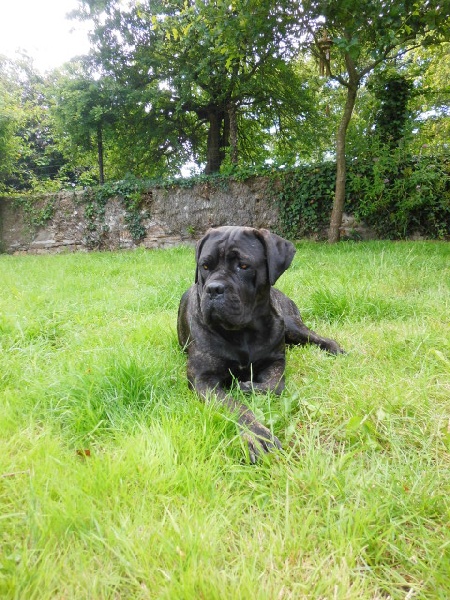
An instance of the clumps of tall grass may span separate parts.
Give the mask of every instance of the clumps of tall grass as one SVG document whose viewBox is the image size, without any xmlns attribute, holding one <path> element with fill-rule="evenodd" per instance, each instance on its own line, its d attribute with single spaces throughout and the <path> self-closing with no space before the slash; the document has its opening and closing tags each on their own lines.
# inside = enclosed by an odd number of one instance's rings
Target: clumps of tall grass
<svg viewBox="0 0 450 600">
<path fill-rule="evenodd" d="M 356 322 L 367 321 L 375 322 L 406 319 L 414 315 L 418 311 L 418 306 L 414 301 L 396 298 L 390 298 L 383 295 L 373 295 L 361 293 L 355 293 L 350 289 L 328 289 L 314 290 L 311 296 L 311 312 L 317 318 L 326 322 L 340 323 L 344 321 L 352 321 Z"/>
<path fill-rule="evenodd" d="M 124 347 L 121 352 L 114 351 L 107 354 L 102 353 L 75 372 L 67 373 L 64 380 L 49 390 L 49 396 L 42 408 L 42 417 L 51 416 L 51 420 L 70 439 L 76 440 L 80 443 L 88 444 L 105 436 L 113 436 L 125 431 L 131 434 L 139 425 L 157 418 L 160 413 L 170 406 L 170 398 L 179 390 L 178 371 L 176 366 L 168 367 L 166 357 L 158 350 L 153 351 L 151 360 Z"/>
</svg>

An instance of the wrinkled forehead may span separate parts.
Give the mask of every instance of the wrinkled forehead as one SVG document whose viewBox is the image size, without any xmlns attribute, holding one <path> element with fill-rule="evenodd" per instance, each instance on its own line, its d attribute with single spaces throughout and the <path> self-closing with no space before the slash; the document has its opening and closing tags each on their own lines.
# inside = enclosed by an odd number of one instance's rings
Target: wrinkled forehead
<svg viewBox="0 0 450 600">
<path fill-rule="evenodd" d="M 242 260 L 247 260 L 251 259 L 259 263 L 265 260 L 265 248 L 263 244 L 251 228 L 247 229 L 239 228 L 232 228 L 226 229 L 224 230 L 216 230 L 211 233 L 201 249 L 200 256 L 212 256 L 218 259 L 236 257 Z"/>
</svg>

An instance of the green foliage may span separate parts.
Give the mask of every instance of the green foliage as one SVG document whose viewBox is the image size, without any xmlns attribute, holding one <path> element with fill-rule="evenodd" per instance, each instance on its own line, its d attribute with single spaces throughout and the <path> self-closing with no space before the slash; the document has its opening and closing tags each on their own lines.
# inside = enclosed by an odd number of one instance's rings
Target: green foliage
<svg viewBox="0 0 450 600">
<path fill-rule="evenodd" d="M 103 2 L 83 0 L 79 16 L 94 19 L 95 58 L 99 68 L 119 86 L 130 91 L 135 105 L 139 105 L 147 111 L 145 123 L 159 134 L 159 144 L 169 139 L 165 154 L 168 158 L 179 155 L 194 157 L 198 165 L 203 164 L 207 173 L 217 172 L 232 142 L 231 129 L 235 126 L 241 131 L 250 128 L 251 122 L 262 115 L 268 130 L 276 120 L 298 126 L 294 119 L 308 112 L 313 103 L 297 78 L 288 60 L 293 40 L 289 34 L 295 22 L 290 2 L 278 2 L 276 6 L 268 0 L 200 2 L 182 2 L 164 3 L 145 1 L 125 7 L 115 0 Z M 245 135 L 238 148 L 251 156 L 252 146 L 245 142 Z M 234 112 L 237 116 L 236 123 L 231 123 Z"/>
<path fill-rule="evenodd" d="M 438 0 L 431 0 L 425 4 L 412 3 L 407 0 L 392 2 L 384 0 L 308 0 L 302 3 L 301 13 L 305 29 L 314 41 L 312 52 L 326 60 L 320 45 L 320 39 L 325 29 L 332 42 L 330 57 L 331 76 L 345 85 L 353 76 L 360 80 L 375 67 L 418 45 L 433 45 L 448 40 L 449 13 Z M 350 58 L 356 71 L 353 75 L 349 69 L 348 57 Z"/>
<path fill-rule="evenodd" d="M 449 40 L 450 23 L 449 10 L 443 10 L 440 0 L 431 0 L 424 4 L 405 1 L 393 2 L 382 0 L 325 0 L 307 0 L 301 3 L 300 16 L 306 33 L 304 42 L 326 69 L 328 76 L 346 88 L 347 95 L 336 137 L 336 179 L 335 194 L 330 222 L 328 240 L 333 243 L 339 240 L 346 193 L 346 136 L 356 103 L 358 90 L 364 80 L 375 68 L 392 61 L 417 45 L 437 44 Z"/>
<path fill-rule="evenodd" d="M 32 59 L 24 54 L 21 59 L 14 61 L 0 58 L 0 187 L 7 192 L 21 192 L 33 189 L 40 191 L 56 189 L 59 185 L 54 183 L 65 160 L 55 143 L 55 133 L 51 126 L 45 92 L 49 81 L 34 69 Z"/>
<path fill-rule="evenodd" d="M 444 43 L 436 48 L 421 48 L 415 49 L 406 65 L 408 72 L 408 76 L 414 79 L 414 92 L 410 102 L 409 108 L 414 118 L 409 125 L 410 129 L 414 130 L 414 134 L 408 139 L 408 144 L 413 153 L 423 153 L 434 154 L 448 151 L 448 141 L 450 137 L 450 109 L 449 105 L 450 87 L 450 43 Z"/>
<path fill-rule="evenodd" d="M 355 208 L 356 214 L 370 225 L 382 238 L 399 239 L 415 234 L 441 239 L 447 238 L 450 234 L 450 161 L 448 156 L 426 156 L 415 158 L 388 151 L 379 154 L 372 162 L 352 170 L 349 176 L 349 199 Z"/>
<path fill-rule="evenodd" d="M 416 234 L 431 238 L 444 239 L 450 237 L 450 160 L 445 156 L 412 158 L 392 151 L 388 147 L 381 149 L 374 160 L 355 161 L 347 165 L 346 205 L 348 210 L 372 227 L 381 238 L 400 239 Z M 323 237 L 328 223 L 334 192 L 335 167 L 333 163 L 323 163 L 322 165 L 301 167 L 283 172 L 275 172 L 271 175 L 270 196 L 280 209 L 280 232 L 293 239 L 306 236 Z"/>
<path fill-rule="evenodd" d="M 20 147 L 19 140 L 14 135 L 21 117 L 17 108 L 18 98 L 18 94 L 11 90 L 5 77 L 0 72 L 0 192 L 5 188 L 5 180 L 10 178 L 14 170 L 15 161 L 20 151 Z"/>
<path fill-rule="evenodd" d="M 368 75 L 374 64 L 374 79 L 386 70 L 384 60 L 392 65 L 394 56 L 397 75 L 415 82 L 406 112 L 410 111 L 405 129 L 413 132 L 404 151 L 412 154 L 445 152 L 449 133 L 448 116 L 449 44 L 429 45 L 446 37 L 447 3 L 388 3 L 383 0 L 367 2 L 306 2 L 302 3 L 258 1 L 216 2 L 151 1 L 121 3 L 116 0 L 85 0 L 80 2 L 82 15 L 94 21 L 93 54 L 70 63 L 47 77 L 36 72 L 29 56 L 16 61 L 0 60 L 0 189 L 4 194 L 30 190 L 55 191 L 68 186 L 91 186 L 100 181 L 98 164 L 103 154 L 105 176 L 109 181 L 123 180 L 128 172 L 142 179 L 173 178 L 190 164 L 196 173 L 206 166 L 209 145 L 219 145 L 217 157 L 221 174 L 239 174 L 265 164 L 291 166 L 335 157 L 335 134 L 342 111 L 348 79 L 346 57 L 355 63 L 360 87 L 347 145 L 347 162 L 369 153 L 377 109 L 385 105 L 385 123 L 392 140 L 400 135 L 405 112 L 397 94 L 391 94 L 390 107 L 375 97 L 372 91 L 383 86 L 378 79 L 371 88 Z M 297 40 L 317 42 L 323 34 L 323 18 L 327 18 L 327 31 L 333 43 L 330 50 L 331 78 L 319 77 L 317 65 L 318 47 L 314 44 L 298 54 Z M 230 115 L 236 115 L 238 165 L 231 146 Z M 424 43 L 428 44 L 405 53 L 411 45 Z M 216 137 L 208 142 L 214 120 Z M 310 216 L 311 228 L 319 227 Z M 305 195 L 304 214 L 308 208 Z"/>
<path fill-rule="evenodd" d="M 52 99 L 51 107 L 55 128 L 63 139 L 67 139 L 68 145 L 67 151 L 77 154 L 84 153 L 94 150 L 97 155 L 97 161 L 99 168 L 99 180 L 103 183 L 103 138 L 110 134 L 112 125 L 118 118 L 117 100 L 113 90 L 108 88 L 108 83 L 101 79 L 94 78 L 85 65 L 76 63 L 68 66 L 65 73 L 55 78 L 47 96 Z"/>
<path fill-rule="evenodd" d="M 375 132 L 379 135 L 381 142 L 392 148 L 397 146 L 405 131 L 406 125 L 409 117 L 408 104 L 412 94 L 413 84 L 404 75 L 397 73 L 393 73 L 377 81 L 377 86 L 375 89 L 375 95 L 381 104 L 380 111 L 376 117 L 375 126 Z"/>
<path fill-rule="evenodd" d="M 177 144 L 178 139 L 169 133 L 164 124 L 165 115 L 160 113 L 156 105 L 154 111 L 148 111 L 152 97 L 149 89 L 134 89 L 129 82 L 125 83 L 110 76 L 100 76 L 86 58 L 66 65 L 54 74 L 47 93 L 54 128 L 57 133 L 57 143 L 72 168 L 72 173 L 66 175 L 71 183 L 92 185 L 92 180 L 102 183 L 105 178 L 111 180 L 122 179 L 126 173 L 137 173 L 141 178 L 152 177 L 164 173 L 169 174 L 174 170 L 170 148 Z M 188 160 L 181 150 L 178 155 L 179 160 Z"/>
<path fill-rule="evenodd" d="M 308 236 L 322 236 L 329 218 L 334 193 L 335 167 L 334 163 L 324 163 L 319 165 L 300 167 L 282 172 L 273 172 L 269 192 L 271 199 L 278 205 L 280 217 L 280 233 L 292 239 Z"/>
</svg>

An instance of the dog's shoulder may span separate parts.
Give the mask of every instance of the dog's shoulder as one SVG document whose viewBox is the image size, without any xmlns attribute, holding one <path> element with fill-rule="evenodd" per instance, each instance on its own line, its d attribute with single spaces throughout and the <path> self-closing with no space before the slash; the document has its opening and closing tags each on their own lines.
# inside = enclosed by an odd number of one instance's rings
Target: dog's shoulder
<svg viewBox="0 0 450 600">
<path fill-rule="evenodd" d="M 181 346 L 185 348 L 191 336 L 191 327 L 192 319 L 198 312 L 197 308 L 198 300 L 197 285 L 193 284 L 189 289 L 184 292 L 180 300 L 178 311 L 177 326 L 178 339 Z"/>
</svg>

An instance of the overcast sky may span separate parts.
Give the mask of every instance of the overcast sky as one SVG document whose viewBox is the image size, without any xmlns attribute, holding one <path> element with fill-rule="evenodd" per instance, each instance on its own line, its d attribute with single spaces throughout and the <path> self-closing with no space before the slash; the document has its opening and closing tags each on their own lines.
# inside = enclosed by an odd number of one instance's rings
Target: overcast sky
<svg viewBox="0 0 450 600">
<path fill-rule="evenodd" d="M 25 50 L 34 60 L 35 67 L 42 72 L 58 67 L 76 55 L 88 53 L 89 47 L 87 33 L 87 26 L 79 21 L 66 19 L 66 14 L 79 6 L 76 0 L 0 0 L 0 53 L 14 59 L 16 50 Z"/>
</svg>

